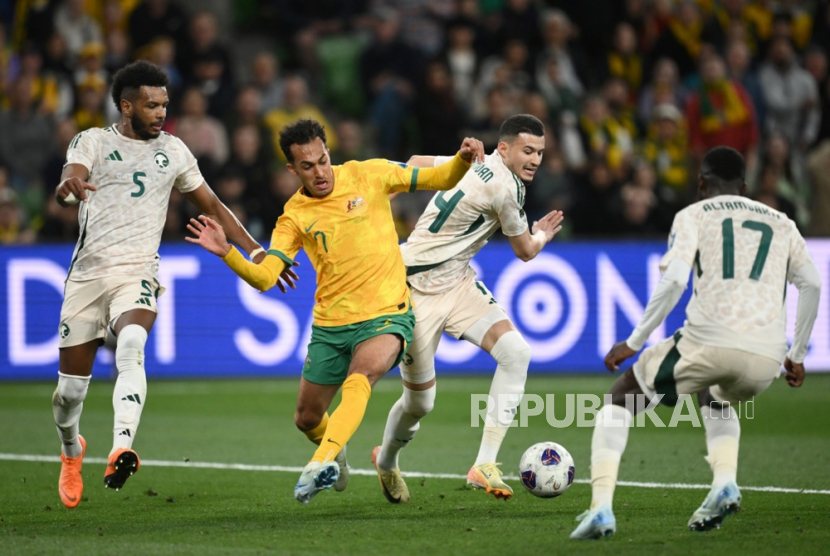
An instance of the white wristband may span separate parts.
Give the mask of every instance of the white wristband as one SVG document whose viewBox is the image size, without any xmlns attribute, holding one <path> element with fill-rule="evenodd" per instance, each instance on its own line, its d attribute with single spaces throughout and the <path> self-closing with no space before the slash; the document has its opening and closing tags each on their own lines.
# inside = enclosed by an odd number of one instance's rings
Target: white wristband
<svg viewBox="0 0 830 556">
<path fill-rule="evenodd" d="M 255 249 L 248 255 L 249 259 L 249 260 L 253 260 L 258 254 L 262 252 L 263 253 L 265 252 L 265 248 L 259 247 Z"/>
<path fill-rule="evenodd" d="M 68 205 L 75 205 L 79 203 L 79 199 L 71 192 L 64 198 L 64 202 Z"/>
</svg>

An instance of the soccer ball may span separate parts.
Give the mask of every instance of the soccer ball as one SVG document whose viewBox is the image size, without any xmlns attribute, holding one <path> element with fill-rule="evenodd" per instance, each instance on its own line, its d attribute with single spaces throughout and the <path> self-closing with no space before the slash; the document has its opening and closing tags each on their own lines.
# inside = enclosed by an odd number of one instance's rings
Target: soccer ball
<svg viewBox="0 0 830 556">
<path fill-rule="evenodd" d="M 524 487 L 535 496 L 545 498 L 551 498 L 559 496 L 566 492 L 574 480 L 575 468 L 572 456 L 563 446 L 553 442 L 542 442 L 533 445 L 524 452 L 519 464 L 519 473 Z"/>
</svg>

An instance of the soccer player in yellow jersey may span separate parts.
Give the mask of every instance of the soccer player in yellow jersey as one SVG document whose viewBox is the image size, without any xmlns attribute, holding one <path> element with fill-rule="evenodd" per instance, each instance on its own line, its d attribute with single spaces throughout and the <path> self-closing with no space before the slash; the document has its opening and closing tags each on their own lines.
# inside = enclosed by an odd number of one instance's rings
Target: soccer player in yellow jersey
<svg viewBox="0 0 830 556">
<path fill-rule="evenodd" d="M 318 276 L 311 341 L 302 373 L 294 424 L 319 446 L 294 488 L 295 499 L 307 504 L 317 493 L 334 485 L 338 491 L 346 487 L 340 476 L 348 471 L 342 451 L 362 420 L 374 383 L 401 361 L 413 336 L 414 320 L 406 277 L 390 207 L 389 194 L 419 189 L 446 190 L 453 188 L 467 172 L 473 160 L 484 160 L 483 144 L 475 139 L 465 138 L 457 155 L 448 162 L 433 168 L 415 168 L 385 160 L 353 161 L 332 168 L 323 127 L 315 120 L 300 120 L 280 132 L 280 146 L 288 159 L 288 169 L 300 178 L 302 188 L 290 198 L 275 226 L 268 255 L 259 265 L 250 263 L 226 241 L 222 228 L 205 215 L 191 221 L 189 228 L 196 238 L 186 238 L 217 255 L 244 280 L 262 292 L 272 288 L 281 276 L 289 279 L 294 257 L 301 248 L 305 249 Z M 342 384 L 342 401 L 329 418 L 328 407 Z"/>
</svg>

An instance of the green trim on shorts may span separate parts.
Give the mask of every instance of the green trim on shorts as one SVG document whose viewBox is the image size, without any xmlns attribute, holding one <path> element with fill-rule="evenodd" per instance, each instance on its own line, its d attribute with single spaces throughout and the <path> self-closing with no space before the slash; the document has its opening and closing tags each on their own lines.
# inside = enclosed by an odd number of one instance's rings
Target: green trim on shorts
<svg viewBox="0 0 830 556">
<path fill-rule="evenodd" d="M 655 387 L 655 392 L 664 395 L 660 403 L 670 406 L 675 406 L 678 400 L 678 396 L 676 388 L 676 383 L 674 375 L 674 369 L 681 357 L 677 344 L 682 336 L 678 330 L 673 337 L 675 344 L 660 364 L 654 383 Z"/>
<path fill-rule="evenodd" d="M 400 363 L 412 342 L 415 322 L 415 317 L 411 305 L 405 313 L 385 315 L 370 320 L 343 326 L 327 327 L 312 325 L 312 333 L 307 356 L 302 371 L 303 378 L 312 383 L 323 385 L 342 384 L 346 379 L 354 350 L 359 343 L 376 336 L 392 333 L 404 340 L 404 344 L 390 370 Z"/>
</svg>

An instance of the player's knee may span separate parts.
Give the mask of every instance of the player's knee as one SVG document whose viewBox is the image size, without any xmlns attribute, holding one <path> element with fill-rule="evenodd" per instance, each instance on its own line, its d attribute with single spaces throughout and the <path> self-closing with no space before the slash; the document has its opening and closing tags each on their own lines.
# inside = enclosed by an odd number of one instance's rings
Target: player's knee
<svg viewBox="0 0 830 556">
<path fill-rule="evenodd" d="M 405 412 L 419 419 L 424 417 L 431 412 L 434 407 L 436 389 L 434 385 L 427 389 L 418 391 L 405 388 L 403 396 L 404 402 L 404 408 Z"/>
<path fill-rule="evenodd" d="M 531 359 L 531 348 L 518 331 L 510 330 L 502 335 L 495 344 L 491 350 L 491 354 L 497 362 L 500 365 L 514 373 L 526 375 Z"/>
<path fill-rule="evenodd" d="M 312 430 L 320 424 L 322 420 L 322 416 L 316 412 L 306 408 L 298 407 L 294 415 L 294 423 L 298 430 L 304 432 Z"/>
<path fill-rule="evenodd" d="M 54 406 L 74 406 L 84 401 L 87 393 L 90 377 L 82 377 L 60 373 L 59 378 L 58 385 L 53 395 L 52 402 Z"/>
<path fill-rule="evenodd" d="M 144 355 L 144 348 L 148 335 L 146 330 L 140 325 L 131 324 L 124 327 L 119 333 L 117 339 L 117 344 L 115 357 L 118 370 L 122 371 L 136 366 L 143 367 Z"/>
</svg>

